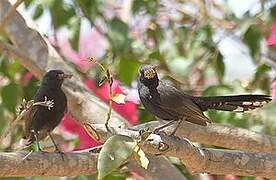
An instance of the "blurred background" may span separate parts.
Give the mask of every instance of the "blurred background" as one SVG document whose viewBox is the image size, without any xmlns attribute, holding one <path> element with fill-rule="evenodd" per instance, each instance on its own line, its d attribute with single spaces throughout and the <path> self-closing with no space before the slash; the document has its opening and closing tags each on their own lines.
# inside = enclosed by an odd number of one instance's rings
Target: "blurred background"
<svg viewBox="0 0 276 180">
<path fill-rule="evenodd" d="M 139 67 L 143 64 L 153 64 L 159 67 L 160 78 L 193 95 L 218 95 L 252 93 L 270 94 L 276 99 L 276 0 L 122 0 L 39 0 L 25 0 L 18 10 L 27 18 L 32 18 L 35 22 L 39 31 L 48 38 L 55 48 L 70 65 L 78 71 L 86 85 L 92 92 L 106 102 L 108 101 L 108 84 L 97 86 L 103 75 L 101 70 L 96 66 L 86 61 L 86 57 L 93 57 L 110 69 L 114 77 L 113 92 L 126 94 L 126 104 L 113 104 L 113 109 L 124 117 L 133 125 L 153 120 L 155 118 L 144 110 L 138 98 L 136 77 Z M 16 108 L 23 98 L 30 100 L 38 88 L 40 82 L 15 59 L 9 59 L 0 51 L 0 131 L 1 133 L 16 116 Z M 276 135 L 276 110 L 272 102 L 260 110 L 254 111 L 244 114 L 210 111 L 206 114 L 215 122 L 248 129 L 265 134 Z M 65 115 L 62 122 L 55 131 L 55 135 L 65 151 L 80 150 L 101 144 L 91 138 L 77 122 L 69 115 Z M 193 176 L 176 158 L 170 158 L 171 162 L 189 179 L 255 179 L 248 177 L 204 175 Z M 19 124 L 4 144 L 1 145 L 2 151 L 11 150 L 21 137 L 22 128 Z M 143 179 L 139 174 L 115 172 L 105 179 Z M 80 176 L 72 179 L 91 179 L 95 176 Z M 4 33 L 0 33 L 1 40 L 10 41 Z M 51 144 L 46 140 L 44 146 Z"/>
</svg>

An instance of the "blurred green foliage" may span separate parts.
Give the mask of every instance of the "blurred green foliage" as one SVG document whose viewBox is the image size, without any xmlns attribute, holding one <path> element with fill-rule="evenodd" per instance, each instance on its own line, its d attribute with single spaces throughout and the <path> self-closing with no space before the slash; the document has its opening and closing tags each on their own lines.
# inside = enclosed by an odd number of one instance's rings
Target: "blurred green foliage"
<svg viewBox="0 0 276 180">
<path fill-rule="evenodd" d="M 163 79 L 169 80 L 177 86 L 190 93 L 210 96 L 217 95 L 260 92 L 270 94 L 270 86 L 271 78 L 269 74 L 271 67 L 267 60 L 265 60 L 266 55 L 262 48 L 265 39 L 269 34 L 272 22 L 276 20 L 276 6 L 274 0 L 261 1 L 266 9 L 260 11 L 256 14 L 248 12 L 241 17 L 236 17 L 226 3 L 218 4 L 212 1 L 208 1 L 208 5 L 185 1 L 134 0 L 129 13 L 124 12 L 126 2 L 116 3 L 110 3 L 99 0 L 44 0 L 40 1 L 26 0 L 24 2 L 26 9 L 33 9 L 32 19 L 37 20 L 46 14 L 50 14 L 52 26 L 55 32 L 63 28 L 68 28 L 68 38 L 72 48 L 78 52 L 82 21 L 86 20 L 90 23 L 91 27 L 96 29 L 108 43 L 106 54 L 99 60 L 112 68 L 114 76 L 127 86 L 131 86 L 135 80 L 139 66 L 148 63 L 158 65 L 160 74 Z M 14 59 L 7 59 L 4 52 L 0 52 L 0 93 L 1 97 L 0 114 L 0 132 L 6 127 L 7 123 L 16 116 L 15 111 L 17 105 L 23 98 L 30 99 L 34 94 L 38 86 L 37 80 L 33 77 L 25 85 L 23 80 L 27 70 Z M 219 44 L 223 38 L 234 34 L 249 50 L 252 61 L 256 68 L 255 75 L 245 82 L 238 80 L 231 82 L 225 81 L 225 72 L 227 68 Z M 243 115 L 226 112 L 210 111 L 207 114 L 213 121 L 234 126 L 245 128 L 264 133 L 276 135 L 275 117 L 276 113 L 273 103 L 261 110 Z M 140 123 L 153 119 L 152 115 L 148 114 L 143 108 L 139 108 Z M 0 39 L 9 42 L 8 37 L 2 32 Z M 223 34 L 221 38 L 215 41 L 215 37 L 219 31 Z M 125 175 L 119 175 L 116 179 L 124 179 Z M 87 179 L 84 175 L 74 179 Z M 105 179 L 114 179 L 111 174 Z M 219 13 L 211 13 L 211 8 Z M 100 75 L 98 73 L 90 73 L 89 75 Z M 123 12 L 127 18 L 123 20 Z M 187 11 L 186 5 L 190 7 Z M 95 76 L 95 80 L 100 78 Z"/>
</svg>

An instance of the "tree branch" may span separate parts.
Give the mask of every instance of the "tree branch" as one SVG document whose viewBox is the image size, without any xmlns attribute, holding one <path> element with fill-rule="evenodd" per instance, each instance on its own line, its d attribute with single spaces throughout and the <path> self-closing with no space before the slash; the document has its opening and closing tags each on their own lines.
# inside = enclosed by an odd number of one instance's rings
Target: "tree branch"
<svg viewBox="0 0 276 180">
<path fill-rule="evenodd" d="M 5 25 L 5 24 L 16 10 L 17 8 L 24 0 L 17 0 L 15 4 L 10 8 L 4 16 L 4 17 L 0 19 L 0 31 Z"/>
<path fill-rule="evenodd" d="M 5 28 L 10 35 L 12 41 L 17 47 L 6 44 L 0 41 L 0 50 L 10 55 L 17 57 L 22 64 L 38 77 L 41 78 L 46 69 L 53 68 L 59 68 L 69 71 L 69 67 L 62 60 L 56 52 L 38 32 L 28 27 L 18 12 L 17 12 L 11 17 L 11 21 L 8 22 Z M 177 132 L 176 135 L 180 137 L 184 137 L 200 143 L 219 146 L 232 149 L 236 149 L 254 152 L 267 152 L 276 154 L 276 138 L 271 136 L 256 133 L 249 130 L 215 124 L 208 125 L 207 127 L 198 126 L 187 122 L 183 122 Z M 108 106 L 93 95 L 92 95 L 90 91 L 86 90 L 84 85 L 76 75 L 70 80 L 65 82 L 64 89 L 68 98 L 69 104 L 69 110 L 74 117 L 82 123 L 92 124 L 97 123 L 103 123 L 106 118 L 106 113 L 108 110 Z M 111 126 L 122 125 L 123 118 L 113 111 L 111 122 Z M 0 19 L 10 7 L 8 2 L 0 1 Z M 136 127 L 138 128 L 151 126 L 156 127 L 162 124 L 161 122 L 152 122 Z M 18 33 L 18 29 L 20 29 L 20 33 Z M 28 24 L 32 24 L 29 21 Z"/>
<path fill-rule="evenodd" d="M 209 126 L 201 126 L 187 122 L 188 121 L 183 121 L 180 125 L 175 135 L 182 138 L 186 138 L 192 141 L 199 142 L 202 144 L 219 146 L 231 149 L 235 149 L 247 151 L 252 152 L 265 152 L 269 153 L 276 154 L 276 137 L 258 133 L 245 129 L 235 127 L 231 127 L 224 125 L 213 123 L 207 125 Z M 148 128 L 153 129 L 160 126 L 165 123 L 158 121 L 154 121 L 147 123 L 143 124 L 133 127 L 133 129 L 141 129 Z M 171 126 L 163 130 L 169 134 L 173 131 L 174 127 Z"/>
<path fill-rule="evenodd" d="M 146 153 L 155 154 L 161 154 L 167 156 L 171 156 L 178 157 L 186 167 L 195 173 L 200 173 L 223 174 L 231 174 L 245 176 L 253 176 L 272 177 L 276 177 L 276 155 L 269 153 L 254 153 L 242 151 L 232 150 L 221 150 L 206 148 L 202 148 L 196 147 L 186 139 L 181 139 L 175 136 L 167 136 L 161 135 L 151 134 L 146 141 L 141 144 L 142 148 Z M 110 128 L 113 134 L 122 134 L 133 138 L 134 139 L 140 139 L 139 131 L 135 130 L 128 130 L 114 127 Z M 104 139 L 108 138 L 111 134 L 105 129 L 104 125 L 99 124 L 97 125 L 93 125 L 95 129 L 99 132 L 100 136 Z M 162 147 L 162 144 L 166 144 L 169 148 L 164 152 L 160 151 L 160 147 Z"/>
<path fill-rule="evenodd" d="M 17 152 L 15 153 L 0 153 L 0 177 L 23 176 L 76 176 L 82 174 L 91 174 L 96 173 L 97 155 L 90 153 L 86 152 L 80 153 L 69 153 L 64 156 L 64 162 L 61 156 L 57 153 L 45 153 L 41 152 L 33 153 L 24 160 L 23 159 L 29 152 Z"/>
<path fill-rule="evenodd" d="M 161 154 L 167 156 L 171 156 L 178 157 L 192 172 L 197 173 L 226 174 L 230 174 L 246 176 L 260 176 L 269 178 L 276 177 L 276 156 L 268 153 L 254 153 L 232 150 L 220 150 L 196 147 L 187 140 L 172 136 L 168 136 L 152 134 L 140 144 L 142 148 L 146 153 L 153 154 Z M 96 171 L 96 160 L 97 156 L 87 152 L 75 153 L 67 153 L 63 161 L 58 153 L 32 153 L 26 160 L 22 161 L 22 159 L 26 154 L 22 152 L 17 153 L 0 153 L 0 176 L 27 176 L 40 175 L 70 176 L 80 174 L 90 174 Z M 128 130 L 115 127 L 111 127 L 113 133 L 118 134 L 124 134 L 136 139 L 139 137 L 139 132 L 135 130 Z M 105 128 L 104 123 L 100 125 L 95 125 L 95 127 L 100 133 L 103 138 L 107 138 L 111 134 Z M 160 151 L 161 144 L 167 144 L 169 148 L 165 151 Z"/>
</svg>

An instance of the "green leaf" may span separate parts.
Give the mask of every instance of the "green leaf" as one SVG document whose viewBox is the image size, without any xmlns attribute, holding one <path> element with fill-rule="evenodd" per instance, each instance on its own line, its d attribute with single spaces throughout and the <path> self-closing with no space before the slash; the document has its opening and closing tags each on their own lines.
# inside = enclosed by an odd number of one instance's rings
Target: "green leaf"
<svg viewBox="0 0 276 180">
<path fill-rule="evenodd" d="M 38 19 L 43 13 L 44 11 L 43 6 L 44 5 L 40 4 L 36 6 L 35 11 L 32 17 L 34 20 Z"/>
<path fill-rule="evenodd" d="M 114 135 L 107 140 L 103 146 L 103 147 L 99 154 L 98 161 L 97 170 L 98 168 L 98 179 L 102 179 L 109 174 L 114 170 L 121 166 L 132 154 L 137 144 L 134 140 L 129 137 L 121 135 Z"/>
<path fill-rule="evenodd" d="M 71 17 L 76 16 L 75 11 L 75 7 L 72 6 L 63 2 L 63 0 L 54 0 L 48 5 L 51 7 L 49 7 L 52 20 L 53 26 L 54 24 L 54 29 L 57 29 L 62 26 L 67 25 L 68 22 Z"/>
<path fill-rule="evenodd" d="M 129 85 L 130 85 L 134 78 L 136 78 L 137 74 L 140 64 L 139 62 L 135 60 L 131 60 L 121 59 L 119 63 L 118 75 L 120 80 L 125 83 Z"/>
<path fill-rule="evenodd" d="M 79 6 L 85 16 L 89 19 L 92 24 L 96 17 L 99 11 L 99 6 L 100 8 L 101 3 L 103 3 L 103 2 L 95 0 L 75 0 L 76 4 L 77 5 Z"/>
<path fill-rule="evenodd" d="M 269 93 L 270 85 L 270 79 L 268 75 L 268 73 L 271 69 L 271 67 L 270 66 L 266 64 L 261 64 L 263 65 L 258 66 L 254 77 L 249 84 L 247 88 L 252 89 L 260 88 L 260 89 L 264 90 Z"/>
<path fill-rule="evenodd" d="M 109 39 L 110 37 L 110 42 L 112 46 L 112 49 L 115 55 L 127 55 L 129 52 L 131 45 L 131 40 L 128 36 L 128 32 L 129 30 L 128 25 L 119 19 L 117 18 L 113 18 L 109 25 L 108 34 Z"/>
<path fill-rule="evenodd" d="M 4 107 L 6 107 L 9 111 L 14 112 L 15 112 L 16 106 L 20 96 L 21 90 L 20 86 L 14 83 L 10 83 L 2 89 L 1 94 Z"/>
<path fill-rule="evenodd" d="M 7 126 L 8 124 L 6 118 L 5 117 L 4 108 L 0 103 L 0 133 L 1 135 L 3 131 Z"/>
<path fill-rule="evenodd" d="M 32 4 L 34 0 L 24 0 L 24 3 L 27 8 Z"/>
<path fill-rule="evenodd" d="M 104 176 L 104 180 L 126 180 L 129 175 L 127 172 L 119 172 L 115 171 L 113 172 L 105 177 Z"/>
<path fill-rule="evenodd" d="M 4 74 L 6 76 L 12 81 L 14 80 L 16 74 L 21 70 L 22 66 L 19 62 L 14 59 L 12 59 L 9 61 L 8 62 L 5 58 L 0 60 L 0 72 Z"/>
<path fill-rule="evenodd" d="M 222 54 L 218 51 L 217 50 L 217 55 L 215 56 L 213 64 L 218 77 L 219 81 L 222 82 L 224 75 L 225 71 L 225 67 Z"/>
<path fill-rule="evenodd" d="M 276 5 L 274 5 L 270 10 L 270 15 L 273 21 L 276 21 Z"/>
<path fill-rule="evenodd" d="M 271 70 L 271 67 L 270 66 L 266 64 L 263 64 L 259 66 L 258 67 L 256 71 L 254 81 L 258 81 L 261 77 L 262 76 Z"/>
<path fill-rule="evenodd" d="M 249 49 L 252 56 L 253 58 L 260 50 L 260 42 L 262 38 L 262 35 L 260 30 L 258 26 L 256 25 L 251 25 L 247 30 L 244 35 L 243 40 L 247 45 Z"/>
<path fill-rule="evenodd" d="M 68 34 L 69 41 L 73 49 L 77 51 L 79 50 L 79 41 L 80 35 L 81 19 L 78 17 L 72 17 L 69 22 L 69 36 Z"/>
<path fill-rule="evenodd" d="M 163 55 L 161 54 L 159 50 L 157 50 L 153 51 L 153 52 L 149 54 L 149 58 L 151 59 L 155 59 L 158 60 L 163 61 L 164 59 Z"/>
</svg>

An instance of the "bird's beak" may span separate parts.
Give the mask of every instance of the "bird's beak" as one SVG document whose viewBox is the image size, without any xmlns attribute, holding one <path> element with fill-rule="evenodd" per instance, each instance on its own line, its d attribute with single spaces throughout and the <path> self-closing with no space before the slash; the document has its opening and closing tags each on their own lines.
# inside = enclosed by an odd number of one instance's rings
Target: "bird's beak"
<svg viewBox="0 0 276 180">
<path fill-rule="evenodd" d="M 73 77 L 72 76 L 72 74 L 63 74 L 65 73 L 61 74 L 58 75 L 59 79 L 65 80 L 63 79 L 65 79 Z"/>
</svg>

